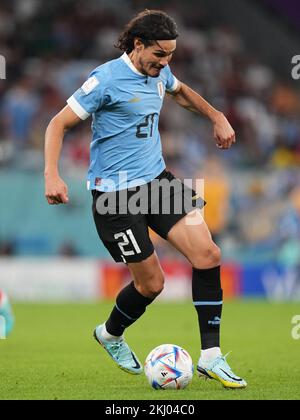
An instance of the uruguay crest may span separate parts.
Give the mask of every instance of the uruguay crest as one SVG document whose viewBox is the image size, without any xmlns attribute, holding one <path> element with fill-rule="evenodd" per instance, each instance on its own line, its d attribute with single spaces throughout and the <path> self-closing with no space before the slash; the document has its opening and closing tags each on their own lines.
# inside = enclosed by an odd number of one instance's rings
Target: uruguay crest
<svg viewBox="0 0 300 420">
<path fill-rule="evenodd" d="M 162 81 L 159 81 L 157 84 L 157 85 L 159 96 L 162 100 L 164 96 L 164 86 Z"/>
</svg>

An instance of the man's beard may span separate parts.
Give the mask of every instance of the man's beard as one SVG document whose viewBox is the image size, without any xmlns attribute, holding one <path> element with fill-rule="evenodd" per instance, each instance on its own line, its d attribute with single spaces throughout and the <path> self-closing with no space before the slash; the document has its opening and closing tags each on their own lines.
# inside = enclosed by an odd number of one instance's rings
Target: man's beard
<svg viewBox="0 0 300 420">
<path fill-rule="evenodd" d="M 158 67 L 153 66 L 150 64 L 152 69 L 154 69 L 158 71 L 158 73 L 157 75 L 153 75 L 149 74 L 147 70 L 146 71 L 146 66 L 142 60 L 141 58 L 140 60 L 140 66 L 142 70 L 142 73 L 147 76 L 150 77 L 155 78 L 159 77 L 160 73 L 160 72 L 162 69 L 161 67 L 157 68 Z M 149 66 L 149 63 L 148 64 Z"/>
</svg>

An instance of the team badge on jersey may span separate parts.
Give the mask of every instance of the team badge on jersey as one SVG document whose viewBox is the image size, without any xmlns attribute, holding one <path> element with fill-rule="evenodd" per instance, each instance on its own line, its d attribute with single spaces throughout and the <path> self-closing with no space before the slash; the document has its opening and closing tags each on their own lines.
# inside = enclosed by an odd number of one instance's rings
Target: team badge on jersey
<svg viewBox="0 0 300 420">
<path fill-rule="evenodd" d="M 83 92 L 87 95 L 97 86 L 98 86 L 99 82 L 98 79 L 94 76 L 92 76 L 83 84 L 81 88 Z"/>
<path fill-rule="evenodd" d="M 159 96 L 162 100 L 164 96 L 164 87 L 163 82 L 159 81 L 157 84 L 157 85 Z"/>
</svg>

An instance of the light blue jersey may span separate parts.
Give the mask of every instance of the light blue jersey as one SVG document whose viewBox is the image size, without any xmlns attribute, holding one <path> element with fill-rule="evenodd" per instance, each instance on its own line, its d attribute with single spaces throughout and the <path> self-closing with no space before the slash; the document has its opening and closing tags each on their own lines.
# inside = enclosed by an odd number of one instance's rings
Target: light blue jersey
<svg viewBox="0 0 300 420">
<path fill-rule="evenodd" d="M 144 75 L 137 70 L 125 52 L 120 58 L 108 62 L 95 69 L 83 86 L 70 97 L 67 102 L 73 111 L 83 120 L 92 115 L 92 137 L 90 163 L 88 175 L 88 188 L 103 191 L 114 191 L 132 187 L 150 182 L 165 169 L 165 164 L 162 154 L 161 140 L 158 128 L 159 117 L 166 91 L 171 92 L 177 89 L 178 81 L 171 72 L 169 66 L 165 67 L 157 78 L 152 78 Z"/>
</svg>

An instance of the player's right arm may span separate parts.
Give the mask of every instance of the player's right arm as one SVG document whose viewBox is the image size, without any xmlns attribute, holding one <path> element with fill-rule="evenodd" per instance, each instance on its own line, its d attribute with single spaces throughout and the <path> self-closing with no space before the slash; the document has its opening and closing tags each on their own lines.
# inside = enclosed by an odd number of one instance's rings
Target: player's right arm
<svg viewBox="0 0 300 420">
<path fill-rule="evenodd" d="M 45 140 L 45 169 L 44 173 L 45 179 L 45 197 L 50 205 L 63 204 L 68 203 L 68 187 L 59 175 L 59 170 L 58 165 L 63 141 L 66 131 L 78 124 L 82 119 L 73 111 L 69 105 L 68 105 L 60 111 L 51 121 L 46 129 Z"/>
</svg>

